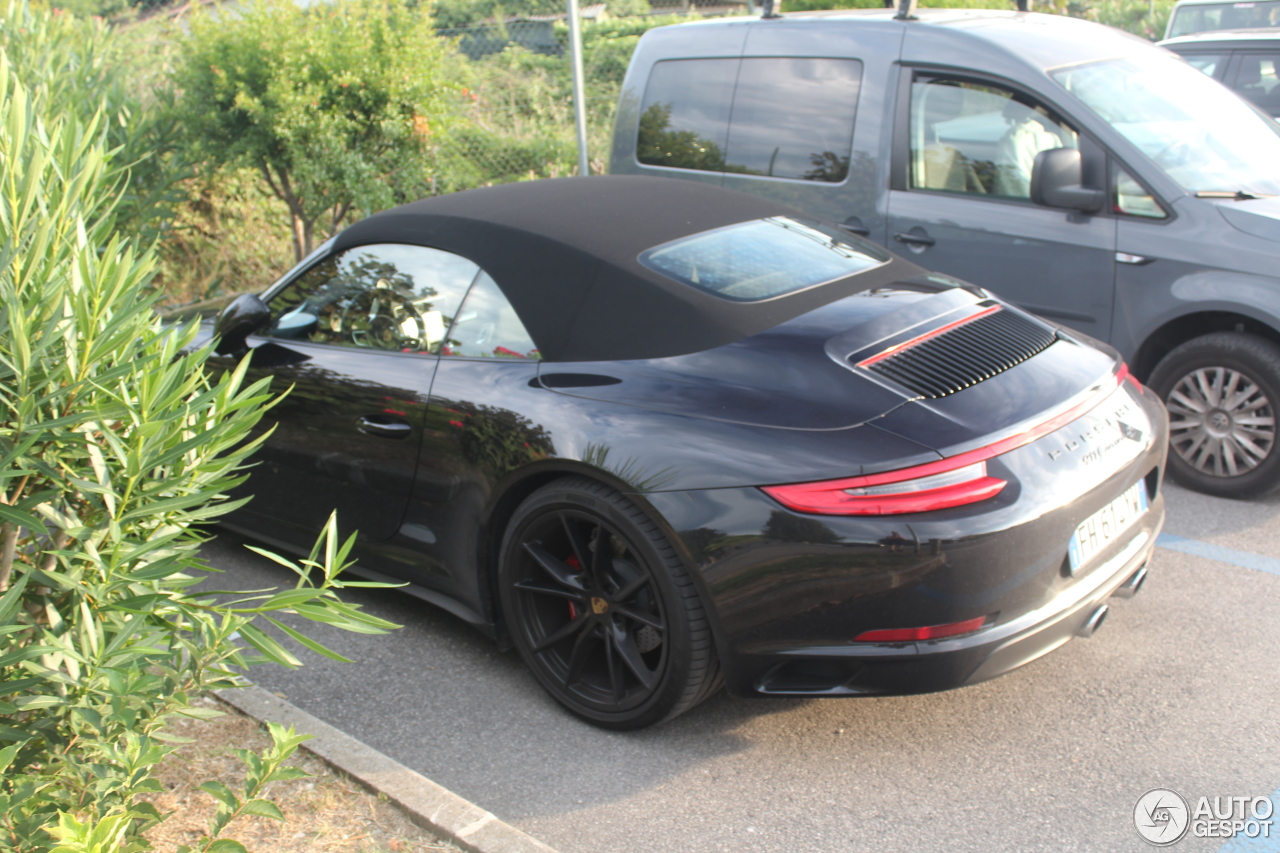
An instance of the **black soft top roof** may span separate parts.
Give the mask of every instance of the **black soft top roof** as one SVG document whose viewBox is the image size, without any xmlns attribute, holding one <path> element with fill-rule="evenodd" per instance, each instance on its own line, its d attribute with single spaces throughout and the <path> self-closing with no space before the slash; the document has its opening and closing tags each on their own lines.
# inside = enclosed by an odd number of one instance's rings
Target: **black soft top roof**
<svg viewBox="0 0 1280 853">
<path fill-rule="evenodd" d="M 891 263 L 826 285 L 760 302 L 732 302 L 671 279 L 641 265 L 636 257 L 647 248 L 703 231 L 775 215 L 805 216 L 780 203 L 695 181 L 632 176 L 602 176 L 531 181 L 473 190 L 426 199 L 379 213 L 348 227 L 335 240 L 333 251 L 379 242 L 400 242 L 434 247 L 469 258 L 490 274 L 511 302 L 546 361 L 595 361 L 670 357 L 700 351 L 737 341 L 841 298 L 917 274 L 920 268 L 895 257 Z"/>
</svg>

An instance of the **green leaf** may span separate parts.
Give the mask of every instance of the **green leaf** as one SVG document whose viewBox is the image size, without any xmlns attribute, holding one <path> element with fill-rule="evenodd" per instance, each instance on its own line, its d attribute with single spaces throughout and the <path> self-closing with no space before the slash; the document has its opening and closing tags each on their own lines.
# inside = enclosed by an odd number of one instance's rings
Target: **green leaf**
<svg viewBox="0 0 1280 853">
<path fill-rule="evenodd" d="M 0 777 L 4 777 L 3 776 L 20 749 L 20 745 L 14 745 L 0 749 Z"/>
<path fill-rule="evenodd" d="M 230 839 L 216 839 L 206 849 L 207 853 L 248 853 L 247 849 L 238 841 Z"/>
<path fill-rule="evenodd" d="M 0 502 L 0 520 L 6 521 L 31 530 L 43 531 L 44 527 L 43 521 L 30 513 Z"/>
<path fill-rule="evenodd" d="M 11 588 L 0 597 L 0 624 L 7 624 L 12 622 L 13 616 L 22 601 L 22 593 L 28 581 L 28 576 L 24 574 L 18 578 Z"/>
<path fill-rule="evenodd" d="M 13 703 L 21 711 L 31 711 L 45 708 L 60 707 L 68 704 L 64 698 L 53 696 L 35 696 L 33 697 L 24 697 L 16 699 Z"/>
<path fill-rule="evenodd" d="M 282 610 L 291 608 L 297 604 L 301 604 L 326 595 L 326 591 L 322 589 L 305 587 L 296 589 L 285 590 L 275 594 L 259 607 L 263 610 Z"/>
<path fill-rule="evenodd" d="M 282 822 L 286 819 L 283 814 L 275 804 L 269 800 L 259 798 L 246 801 L 242 807 L 243 813 L 261 817 L 271 818 Z"/>
<path fill-rule="evenodd" d="M 300 768 L 288 766 L 276 768 L 276 770 L 272 775 L 272 781 L 289 781 L 303 778 L 307 778 L 311 775 Z"/>
<path fill-rule="evenodd" d="M 306 636 L 287 625 L 270 617 L 263 617 L 291 638 L 310 650 L 330 659 L 345 663 L 354 663 L 351 659 L 331 650 L 317 641 Z"/>
<path fill-rule="evenodd" d="M 239 798 L 223 783 L 215 780 L 211 780 L 200 785 L 199 789 L 211 795 L 230 811 L 234 811 L 240 804 Z"/>
<path fill-rule="evenodd" d="M 196 719 L 205 720 L 218 719 L 226 716 L 226 712 L 214 708 L 191 706 L 187 706 L 174 712 L 179 715 Z"/>
<path fill-rule="evenodd" d="M 271 660 L 286 667 L 295 668 L 301 666 L 301 662 L 273 638 L 251 625 L 245 625 L 240 628 L 241 637 L 258 651 Z"/>
</svg>

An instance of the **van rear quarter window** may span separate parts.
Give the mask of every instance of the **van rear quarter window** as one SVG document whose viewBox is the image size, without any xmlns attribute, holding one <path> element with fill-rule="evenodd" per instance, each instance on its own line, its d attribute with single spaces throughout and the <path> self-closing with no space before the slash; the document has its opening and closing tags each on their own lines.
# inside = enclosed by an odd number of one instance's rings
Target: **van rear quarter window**
<svg viewBox="0 0 1280 853">
<path fill-rule="evenodd" d="M 646 86 L 637 139 L 637 160 L 647 165 L 838 183 L 846 178 L 863 63 L 856 59 L 772 58 L 670 60 L 656 63 Z"/>
</svg>

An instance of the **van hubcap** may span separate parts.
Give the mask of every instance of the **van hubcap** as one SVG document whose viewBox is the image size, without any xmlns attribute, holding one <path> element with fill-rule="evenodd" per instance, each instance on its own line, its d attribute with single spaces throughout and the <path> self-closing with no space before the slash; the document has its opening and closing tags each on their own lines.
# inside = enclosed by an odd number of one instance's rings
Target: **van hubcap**
<svg viewBox="0 0 1280 853">
<path fill-rule="evenodd" d="M 1166 401 L 1170 416 L 1171 446 L 1180 458 L 1202 473 L 1222 477 L 1234 477 L 1254 469 L 1272 452 L 1276 435 L 1275 418 L 1272 403 L 1257 383 L 1241 372 L 1224 367 L 1208 367 L 1195 370 L 1182 377 L 1175 385 Z"/>
</svg>

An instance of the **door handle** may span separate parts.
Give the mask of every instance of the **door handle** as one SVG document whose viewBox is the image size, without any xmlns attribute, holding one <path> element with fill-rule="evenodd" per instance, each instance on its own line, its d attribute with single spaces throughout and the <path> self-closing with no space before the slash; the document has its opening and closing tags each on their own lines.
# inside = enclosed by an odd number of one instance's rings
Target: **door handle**
<svg viewBox="0 0 1280 853">
<path fill-rule="evenodd" d="M 927 247 L 935 245 L 935 239 L 925 235 L 898 232 L 893 234 L 893 239 L 898 242 L 913 246 Z"/>
<path fill-rule="evenodd" d="M 839 223 L 839 227 L 858 236 L 866 237 L 870 235 L 870 229 L 864 225 L 861 219 L 856 216 L 851 216 L 842 223 Z"/>
<path fill-rule="evenodd" d="M 367 416 L 358 419 L 356 425 L 358 430 L 372 436 L 396 439 L 406 438 L 412 431 L 412 426 L 406 423 L 398 422 L 389 422 L 385 423 L 376 421 Z"/>
</svg>

